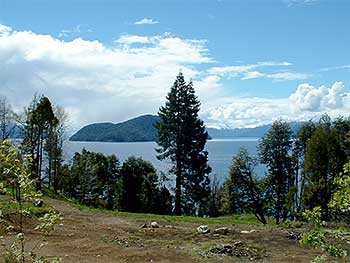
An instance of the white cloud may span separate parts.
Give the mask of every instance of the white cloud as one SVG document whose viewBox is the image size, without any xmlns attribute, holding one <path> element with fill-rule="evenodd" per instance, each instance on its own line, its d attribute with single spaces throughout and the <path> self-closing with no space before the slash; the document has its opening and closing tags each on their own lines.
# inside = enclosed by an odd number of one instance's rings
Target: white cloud
<svg viewBox="0 0 350 263">
<path fill-rule="evenodd" d="M 123 35 L 120 37 L 115 41 L 116 43 L 125 44 L 130 45 L 128 44 L 140 43 L 144 44 L 154 42 L 152 39 L 152 38 L 146 36 L 130 35 Z"/>
<path fill-rule="evenodd" d="M 268 78 L 270 78 L 278 81 L 291 80 L 302 80 L 310 78 L 312 76 L 311 74 L 294 72 L 277 72 L 279 73 L 268 74 L 264 75 Z"/>
<path fill-rule="evenodd" d="M 330 89 L 324 86 L 316 87 L 306 83 L 299 85 L 297 89 L 294 93 L 289 96 L 290 100 L 297 109 L 303 111 L 309 111 L 313 112 L 320 111 L 338 109 L 342 109 L 346 103 L 345 101 L 348 95 L 344 91 L 344 84 L 341 82 L 335 82 Z"/>
<path fill-rule="evenodd" d="M 168 34 L 152 36 L 123 35 L 118 38 L 113 46 L 107 46 L 97 40 L 93 41 L 77 38 L 71 41 L 60 40 L 49 35 L 36 34 L 30 31 L 16 31 L 4 26 L 0 28 L 0 40 L 0 94 L 7 96 L 17 110 L 27 106 L 34 93 L 47 95 L 55 102 L 67 109 L 76 128 L 88 123 L 109 121 L 117 122 L 146 113 L 155 114 L 164 102 L 165 97 L 180 69 L 188 79 L 193 78 L 196 91 L 202 103 L 201 116 L 209 126 L 224 127 L 240 127 L 255 126 L 268 123 L 280 117 L 290 120 L 308 119 L 325 111 L 332 115 L 350 113 L 350 95 L 344 91 L 344 85 L 338 81 L 331 88 L 322 87 L 316 88 L 309 84 L 301 84 L 290 97 L 276 99 L 258 98 L 245 98 L 226 96 L 225 88 L 221 82 L 228 73 L 237 73 L 240 78 L 253 78 L 262 77 L 269 78 L 268 74 L 285 74 L 272 76 L 274 79 L 293 78 L 285 72 L 269 73 L 257 71 L 264 67 L 285 67 L 291 64 L 287 62 L 261 62 L 249 65 L 210 68 L 209 72 L 202 66 L 216 61 L 210 56 L 204 40 L 184 39 Z"/>
<path fill-rule="evenodd" d="M 234 66 L 214 67 L 210 68 L 208 71 L 209 74 L 211 74 L 223 76 L 238 76 L 238 74 L 243 73 L 248 73 L 255 68 L 264 67 L 283 66 L 283 67 L 292 65 L 291 63 L 287 62 L 282 62 L 266 61 L 264 62 L 258 62 L 254 64 L 250 64 Z"/>
<path fill-rule="evenodd" d="M 62 38 L 72 36 L 77 36 L 81 34 L 82 33 L 89 33 L 93 32 L 93 30 L 85 25 L 77 25 L 69 29 L 64 29 L 59 32 L 58 37 L 58 38 Z"/>
<path fill-rule="evenodd" d="M 81 25 L 78 25 L 70 29 L 64 29 L 59 32 L 58 36 L 59 38 L 64 37 L 71 36 L 69 35 L 77 34 L 81 33 Z"/>
<path fill-rule="evenodd" d="M 299 85 L 294 93 L 287 98 L 252 98 L 224 97 L 213 99 L 209 102 L 204 104 L 203 115 L 208 126 L 221 128 L 254 127 L 270 123 L 277 119 L 282 118 L 288 121 L 305 121 L 311 119 L 320 117 L 324 113 L 328 113 L 331 117 L 336 117 L 340 115 L 348 116 L 350 111 L 350 93 L 344 93 L 344 86 L 342 82 L 336 82 L 329 88 L 322 86 L 317 88 L 307 83 Z"/>
<path fill-rule="evenodd" d="M 321 0 L 282 0 L 288 5 L 286 6 L 290 7 L 294 5 L 312 5 L 317 4 L 321 2 Z"/>
<path fill-rule="evenodd" d="M 8 26 L 0 24 L 0 36 L 4 35 L 8 35 L 12 30 L 12 28 Z"/>
<path fill-rule="evenodd" d="M 135 25 L 151 25 L 158 24 L 159 22 L 155 20 L 148 18 L 144 18 L 138 21 L 134 22 Z"/>
<path fill-rule="evenodd" d="M 244 73 L 243 77 L 240 79 L 244 80 L 251 79 L 261 78 L 265 76 L 266 75 L 258 71 L 250 71 L 245 73 Z"/>
<path fill-rule="evenodd" d="M 326 71 L 324 72 L 338 70 L 346 69 L 350 69 L 350 65 L 340 65 L 342 66 L 338 66 L 323 68 L 319 71 Z"/>
<path fill-rule="evenodd" d="M 0 83 L 0 93 L 6 95 L 11 101 L 15 108 L 20 109 L 28 104 L 35 92 L 47 95 L 57 103 L 68 109 L 72 117 L 72 121 L 76 127 L 92 122 L 110 121 L 115 122 L 146 113 L 156 113 L 159 107 L 164 101 L 166 95 L 180 69 L 188 79 L 196 76 L 200 73 L 195 69 L 195 65 L 213 62 L 205 45 L 205 40 L 182 39 L 168 34 L 157 36 L 122 36 L 116 40 L 116 45 L 109 47 L 98 41 L 91 41 L 78 38 L 71 41 L 60 40 L 48 35 L 43 35 L 28 31 L 7 31 L 8 33 L 0 35 Z M 134 46 L 135 42 L 140 45 Z"/>
<path fill-rule="evenodd" d="M 288 71 L 281 71 L 269 73 L 258 71 L 254 69 L 260 68 L 271 67 L 285 67 L 293 65 L 288 62 L 279 62 L 267 61 L 265 62 L 258 62 L 254 64 L 240 65 L 236 66 L 214 67 L 210 68 L 208 71 L 209 74 L 217 75 L 222 77 L 235 78 L 239 78 L 242 80 L 246 80 L 260 78 L 267 78 L 272 79 L 277 81 L 298 80 L 302 80 L 310 78 L 312 76 L 311 74 L 303 73 Z"/>
</svg>

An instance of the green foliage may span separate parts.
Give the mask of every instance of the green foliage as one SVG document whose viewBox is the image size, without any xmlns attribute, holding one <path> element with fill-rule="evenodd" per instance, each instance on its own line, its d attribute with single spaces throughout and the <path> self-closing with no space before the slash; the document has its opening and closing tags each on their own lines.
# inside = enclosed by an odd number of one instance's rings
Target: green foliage
<svg viewBox="0 0 350 263">
<path fill-rule="evenodd" d="M 167 213 L 171 212 L 171 197 L 169 192 L 164 186 L 159 189 L 158 177 L 155 168 L 151 163 L 140 158 L 133 157 L 129 157 L 123 164 L 120 171 L 120 179 L 118 183 L 117 200 L 117 206 L 121 211 L 152 213 Z"/>
<path fill-rule="evenodd" d="M 258 220 L 264 224 L 267 224 L 264 214 L 264 204 L 262 182 L 258 179 L 254 173 L 254 168 L 257 162 L 254 158 L 250 157 L 248 151 L 245 149 L 240 149 L 237 155 L 233 158 L 233 162 L 230 170 L 230 174 L 224 185 L 224 196 L 223 203 L 224 201 L 223 209 L 228 208 L 226 214 L 231 212 L 252 212 L 256 216 Z"/>
<path fill-rule="evenodd" d="M 0 174 L 5 183 L 2 184 L 3 192 L 8 187 L 15 189 L 14 199 L 10 202 L 14 203 L 13 207 L 17 210 L 15 214 L 19 216 L 17 225 L 13 225 L 12 221 L 6 220 L 6 215 L 3 210 L 3 206 L 1 206 L 0 216 L 0 222 L 6 223 L 8 229 L 16 232 L 14 240 L 8 248 L 4 243 L 5 253 L 2 255 L 5 262 L 26 262 L 30 260 L 34 262 L 39 262 L 39 257 L 34 253 L 36 246 L 29 251 L 25 250 L 26 239 L 24 233 L 24 217 L 30 215 L 31 211 L 25 204 L 32 203 L 38 199 L 42 194 L 35 192 L 34 181 L 30 177 L 30 173 L 27 164 L 30 162 L 24 157 L 20 156 L 15 147 L 8 142 L 4 141 L 0 143 Z M 45 233 L 49 233 L 54 230 L 54 225 L 62 219 L 59 214 L 50 211 L 43 216 L 40 220 L 43 223 L 37 228 L 45 231 Z"/>
<path fill-rule="evenodd" d="M 40 218 L 39 217 L 40 224 L 34 229 L 39 230 L 40 230 L 46 233 L 46 234 L 50 234 L 54 229 L 55 225 L 59 223 L 63 219 L 59 213 L 51 210 L 51 211 Z"/>
<path fill-rule="evenodd" d="M 296 216 L 298 217 L 303 208 L 302 197 L 306 179 L 304 170 L 305 156 L 307 145 L 311 138 L 317 126 L 311 121 L 308 122 L 304 123 L 296 133 L 296 136 L 293 148 L 293 164 L 295 172 L 295 184 L 294 189 L 295 207 L 294 211 Z M 291 200 L 291 198 L 288 199 Z"/>
<path fill-rule="evenodd" d="M 208 216 L 211 217 L 217 217 L 221 215 L 222 215 L 222 196 L 223 188 L 216 176 L 214 176 L 212 181 L 211 182 L 211 189 L 208 204 Z"/>
<path fill-rule="evenodd" d="M 308 210 L 305 211 L 304 214 L 305 219 L 307 220 L 313 225 L 318 227 L 322 225 L 323 223 L 323 221 L 321 219 L 321 207 L 314 207 L 312 211 Z"/>
<path fill-rule="evenodd" d="M 321 208 L 317 207 L 312 211 L 306 210 L 305 216 L 309 219 L 311 224 L 311 228 L 305 233 L 300 241 L 301 245 L 308 245 L 313 247 L 318 248 L 327 253 L 331 256 L 338 258 L 344 258 L 348 256 L 349 250 L 350 239 L 349 238 L 349 234 L 341 230 L 330 230 L 326 231 L 325 229 L 321 227 Z M 313 262 L 317 262 L 317 260 L 326 259 L 326 255 L 322 255 L 316 258 Z"/>
<path fill-rule="evenodd" d="M 77 199 L 81 202 L 83 202 L 88 205 L 104 207 L 105 208 L 112 209 L 114 205 L 117 183 L 119 176 L 119 161 L 115 155 L 106 156 L 100 153 L 91 152 L 83 149 L 81 153 L 75 153 L 72 164 L 69 172 L 68 170 L 64 181 L 63 190 L 70 196 Z"/>
<path fill-rule="evenodd" d="M 321 206 L 322 210 L 322 219 L 329 220 L 330 216 L 328 205 L 334 192 L 333 180 L 342 170 L 342 168 L 346 160 L 346 156 L 341 146 L 340 139 L 340 132 L 328 116 L 324 115 L 320 120 L 312 136 L 307 145 L 305 155 L 304 170 L 306 181 L 302 197 L 305 208 L 310 209 L 316 206 Z"/>
<path fill-rule="evenodd" d="M 285 220 L 292 215 L 292 208 L 287 206 L 288 200 L 290 188 L 295 185 L 295 172 L 293 169 L 293 156 L 291 155 L 292 143 L 292 132 L 288 123 L 278 120 L 273 123 L 272 127 L 262 139 L 259 145 L 259 152 L 261 163 L 267 165 L 268 171 L 268 176 L 266 179 L 266 184 L 268 187 L 267 191 L 271 204 L 269 211 L 275 217 L 277 225 L 281 220 Z"/>
<path fill-rule="evenodd" d="M 165 105 L 159 109 L 159 113 L 160 120 L 156 125 L 158 131 L 157 150 L 159 160 L 169 159 L 173 164 L 172 172 L 176 175 L 175 198 L 175 214 L 179 215 L 183 213 L 188 214 L 195 214 L 202 215 L 207 213 L 207 203 L 210 191 L 210 181 L 208 175 L 211 171 L 208 161 L 208 152 L 204 149 L 208 136 L 203 121 L 199 119 L 198 114 L 200 107 L 200 103 L 195 94 L 192 82 L 186 83 L 183 76 L 180 72 L 167 96 Z"/>
<path fill-rule="evenodd" d="M 57 184 L 59 169 L 63 160 L 63 137 L 62 137 L 64 130 L 64 111 L 57 107 L 56 113 L 48 97 L 42 96 L 39 98 L 35 96 L 28 108 L 25 110 L 23 118 L 23 132 L 22 151 L 31 157 L 29 168 L 31 173 L 31 177 L 36 180 L 36 190 L 40 190 L 42 186 L 43 175 L 42 172 L 45 171 L 47 175 L 49 187 L 53 178 L 54 182 L 55 191 L 58 186 Z"/>
<path fill-rule="evenodd" d="M 304 245 L 309 245 L 322 250 L 326 252 L 330 255 L 337 258 L 347 258 L 350 251 L 350 233 L 343 230 L 344 229 L 334 230 L 326 230 L 321 227 L 325 224 L 321 219 L 322 212 L 321 207 L 315 207 L 312 211 L 306 210 L 304 214 L 306 219 L 311 223 L 311 227 L 303 236 L 300 243 Z M 341 177 L 333 179 L 338 187 L 337 191 L 335 192 L 329 205 L 332 208 L 337 209 L 343 212 L 348 212 L 349 206 L 345 204 L 349 201 L 349 195 L 350 181 L 347 175 L 342 178 Z M 326 260 L 326 255 L 322 255 L 314 260 L 314 262 L 323 262 L 318 260 Z M 349 174 L 349 164 L 344 166 L 344 172 Z"/>
<path fill-rule="evenodd" d="M 342 173 L 338 176 L 334 178 L 333 182 L 336 187 L 336 191 L 335 191 L 329 204 L 329 207 L 333 209 L 337 212 L 339 212 L 349 217 L 350 209 L 350 163 L 348 163 L 344 165 L 344 173 Z"/>
</svg>

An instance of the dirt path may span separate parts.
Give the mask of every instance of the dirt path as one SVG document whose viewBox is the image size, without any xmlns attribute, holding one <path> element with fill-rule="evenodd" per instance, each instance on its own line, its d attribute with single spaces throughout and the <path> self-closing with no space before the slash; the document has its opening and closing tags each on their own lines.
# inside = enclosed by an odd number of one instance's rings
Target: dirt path
<svg viewBox="0 0 350 263">
<path fill-rule="evenodd" d="M 234 244 L 237 240 L 263 251 L 265 256 L 258 262 L 308 262 L 317 255 L 315 251 L 299 246 L 297 240 L 290 240 L 286 238 L 286 231 L 273 227 L 251 226 L 247 225 L 225 226 L 233 229 L 226 235 L 216 236 L 212 234 L 200 235 L 196 233 L 197 224 L 193 223 L 158 221 L 160 228 L 155 229 L 149 228 L 140 228 L 144 224 L 150 224 L 150 219 L 139 219 L 124 217 L 118 217 L 101 213 L 96 213 L 88 211 L 82 211 L 63 201 L 48 199 L 45 201 L 56 208 L 64 217 L 63 224 L 59 225 L 51 236 L 47 237 L 48 245 L 41 249 L 39 254 L 51 257 L 60 257 L 64 263 L 93 262 L 100 263 L 117 262 L 175 262 L 179 263 L 186 262 L 227 262 L 240 261 L 240 259 L 228 256 L 208 253 L 210 247 L 225 244 Z M 29 235 L 31 247 L 41 235 L 32 231 Z M 256 230 L 248 234 L 240 233 L 252 229 Z M 208 225 L 212 229 L 224 225 Z"/>
</svg>

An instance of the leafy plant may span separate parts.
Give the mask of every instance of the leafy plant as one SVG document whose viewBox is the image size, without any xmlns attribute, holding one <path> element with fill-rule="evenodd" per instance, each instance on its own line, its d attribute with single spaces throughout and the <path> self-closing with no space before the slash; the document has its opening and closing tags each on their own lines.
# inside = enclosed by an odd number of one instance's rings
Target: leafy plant
<svg viewBox="0 0 350 263">
<path fill-rule="evenodd" d="M 35 191 L 35 181 L 30 178 L 30 173 L 26 164 L 28 164 L 28 158 L 25 156 L 20 156 L 17 150 L 10 142 L 2 141 L 0 144 L 0 174 L 5 180 L 1 187 L 1 191 L 6 193 L 8 188 L 12 188 L 12 193 L 14 197 L 10 202 L 15 203 L 16 215 L 18 215 L 18 224 L 8 224 L 7 229 L 15 233 L 14 239 L 10 246 L 8 246 L 4 243 L 5 252 L 3 256 L 5 263 L 26 262 L 59 262 L 59 258 L 52 261 L 36 255 L 35 250 L 42 247 L 45 244 L 39 241 L 30 251 L 26 251 L 25 246 L 27 240 L 24 233 L 24 217 L 31 214 L 31 209 L 25 205 L 31 204 L 39 198 L 40 198 L 41 194 Z M 54 226 L 61 220 L 61 216 L 52 210 L 39 219 L 41 223 L 37 228 L 48 234 L 54 230 Z M 5 222 L 4 215 L 1 207 L 0 210 L 0 222 Z"/>
<path fill-rule="evenodd" d="M 322 227 L 324 223 L 321 219 L 322 211 L 321 207 L 315 207 L 312 211 L 308 210 L 305 211 L 304 216 L 310 223 L 310 229 L 305 233 L 300 241 L 301 244 L 305 245 L 309 245 L 313 247 L 318 248 L 327 253 L 315 258 L 312 262 L 324 262 L 327 258 L 327 254 L 337 258 L 345 258 L 348 256 L 350 249 L 350 237 L 349 233 L 341 229 L 337 230 L 327 230 Z M 343 212 L 348 212 L 350 208 L 345 206 L 350 199 L 350 180 L 349 176 L 343 176 L 341 175 L 333 180 L 338 187 L 333 196 L 329 205 L 332 208 L 337 209 Z M 349 163 L 344 168 L 344 173 L 349 173 Z"/>
</svg>

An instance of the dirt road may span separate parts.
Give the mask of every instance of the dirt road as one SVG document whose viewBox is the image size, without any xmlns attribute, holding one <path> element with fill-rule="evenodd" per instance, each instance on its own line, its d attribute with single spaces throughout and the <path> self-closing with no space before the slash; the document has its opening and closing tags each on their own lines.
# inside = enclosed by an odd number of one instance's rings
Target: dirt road
<svg viewBox="0 0 350 263">
<path fill-rule="evenodd" d="M 209 225 L 210 229 L 224 226 L 232 229 L 227 235 L 197 234 L 196 230 L 198 224 L 184 222 L 164 221 L 158 221 L 160 228 L 140 228 L 145 224 L 149 225 L 151 220 L 116 216 L 88 211 L 81 211 L 75 207 L 63 201 L 49 199 L 45 201 L 57 209 L 64 217 L 63 223 L 59 225 L 51 236 L 46 237 L 47 245 L 37 253 L 49 257 L 60 257 L 65 263 L 92 262 L 96 263 L 121 262 L 175 262 L 179 263 L 186 262 L 229 262 L 242 261 L 244 258 L 237 258 L 221 254 L 215 254 L 208 252 L 211 247 L 220 246 L 227 244 L 234 244 L 241 241 L 245 245 L 256 248 L 263 254 L 259 262 L 308 262 L 317 255 L 316 251 L 299 246 L 297 240 L 288 240 L 285 230 L 269 226 L 235 225 Z M 29 247 L 34 245 L 41 236 L 36 231 L 27 233 L 30 239 Z M 241 233 L 245 231 L 250 233 Z"/>
</svg>

